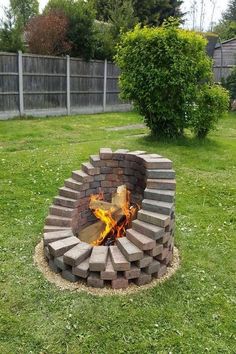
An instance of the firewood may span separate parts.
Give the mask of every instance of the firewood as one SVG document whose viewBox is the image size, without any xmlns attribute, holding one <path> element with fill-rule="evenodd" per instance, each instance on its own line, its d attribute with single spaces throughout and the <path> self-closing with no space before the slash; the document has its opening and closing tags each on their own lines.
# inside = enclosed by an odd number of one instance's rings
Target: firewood
<svg viewBox="0 0 236 354">
<path fill-rule="evenodd" d="M 111 209 L 117 210 L 118 208 L 115 204 L 111 203 L 101 200 L 91 200 L 89 204 L 89 208 L 92 209 L 98 209 L 109 210 L 113 210 Z"/>
<path fill-rule="evenodd" d="M 115 205 L 121 208 L 125 206 L 127 201 L 127 189 L 125 185 L 122 185 L 117 187 L 117 191 L 116 192 L 112 198 L 112 205 Z"/>
<path fill-rule="evenodd" d="M 91 243 L 97 239 L 101 233 L 102 232 L 103 232 L 105 228 L 105 224 L 101 221 L 99 220 L 94 223 L 82 229 L 79 233 L 79 239 L 84 242 Z"/>
<path fill-rule="evenodd" d="M 100 234 L 104 231 L 105 227 L 105 224 L 100 220 L 99 220 L 94 223 L 82 229 L 79 233 L 79 239 L 84 242 L 91 243 L 99 238 Z M 117 208 L 116 208 L 112 214 L 112 218 L 118 223 L 122 218 L 124 216 L 122 210 Z"/>
</svg>

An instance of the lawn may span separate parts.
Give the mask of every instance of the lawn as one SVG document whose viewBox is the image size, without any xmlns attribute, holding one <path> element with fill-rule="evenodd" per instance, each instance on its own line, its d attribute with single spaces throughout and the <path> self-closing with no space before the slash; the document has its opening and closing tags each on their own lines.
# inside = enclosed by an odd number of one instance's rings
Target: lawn
<svg viewBox="0 0 236 354">
<path fill-rule="evenodd" d="M 141 118 L 135 113 L 115 113 L 82 116 L 19 120 L 0 122 L 0 176 L 1 210 L 0 255 L 1 259 L 0 278 L 0 354 L 57 353 L 81 354 L 128 353 L 188 353 L 236 353 L 236 299 L 235 295 L 236 283 L 235 203 L 236 159 L 236 114 L 230 114 L 220 122 L 218 130 L 211 134 L 205 142 L 200 142 L 190 137 L 172 142 L 158 142 L 149 137 L 145 128 L 129 130 L 105 131 L 107 127 L 141 123 Z M 81 163 L 87 160 L 90 154 L 96 154 L 100 147 L 124 148 L 159 153 L 173 160 L 177 176 L 176 229 L 176 243 L 181 253 L 181 267 L 172 278 L 157 287 L 130 295 L 99 297 L 85 293 L 61 291 L 46 280 L 33 264 L 34 247 L 41 240 L 44 221 L 50 204 L 58 189 L 74 169 L 79 169 Z"/>
</svg>

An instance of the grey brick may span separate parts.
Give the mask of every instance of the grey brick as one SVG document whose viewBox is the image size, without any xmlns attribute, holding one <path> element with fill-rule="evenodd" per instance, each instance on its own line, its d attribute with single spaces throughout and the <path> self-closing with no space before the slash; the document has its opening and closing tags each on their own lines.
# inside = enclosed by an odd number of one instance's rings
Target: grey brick
<svg viewBox="0 0 236 354">
<path fill-rule="evenodd" d="M 100 279 L 107 280 L 112 280 L 117 278 L 117 271 L 115 271 L 111 261 L 111 259 L 109 255 L 108 257 L 105 270 L 103 271 L 101 271 L 100 277 L 102 278 Z"/>
<path fill-rule="evenodd" d="M 124 272 L 124 275 L 126 279 L 134 279 L 139 277 L 140 275 L 140 268 L 136 267 L 138 266 L 132 265 L 131 264 L 131 269 L 127 271 Z"/>
<path fill-rule="evenodd" d="M 174 191 L 166 190 L 158 190 L 146 188 L 144 192 L 144 198 L 149 199 L 157 200 L 165 202 L 169 202 L 170 203 L 174 202 L 175 194 L 175 192 Z"/>
<path fill-rule="evenodd" d="M 148 199 L 143 199 L 142 202 L 142 207 L 143 209 L 162 214 L 170 215 L 173 210 L 174 206 L 174 204 L 161 201 L 159 201 Z"/>
<path fill-rule="evenodd" d="M 68 265 L 64 263 L 63 258 L 63 256 L 59 256 L 61 257 L 55 257 L 54 260 L 55 265 L 62 270 L 66 270 L 70 269 L 70 265 L 69 267 Z"/>
<path fill-rule="evenodd" d="M 72 178 L 78 181 L 79 182 L 84 183 L 88 183 L 93 181 L 93 176 L 88 175 L 88 174 L 81 170 L 76 170 L 78 171 L 73 171 L 72 174 Z"/>
<path fill-rule="evenodd" d="M 176 181 L 173 179 L 147 179 L 147 188 L 161 190 L 175 190 L 176 188 Z"/>
<path fill-rule="evenodd" d="M 131 242 L 125 237 L 124 237 L 117 239 L 116 243 L 118 247 L 128 261 L 135 261 L 141 259 L 143 256 L 143 251 L 141 250 Z"/>
<path fill-rule="evenodd" d="M 152 278 L 151 274 L 148 274 L 142 271 L 141 270 L 140 276 L 136 279 L 134 279 L 134 281 L 136 284 L 136 285 L 140 286 L 150 283 Z"/>
<path fill-rule="evenodd" d="M 142 209 L 138 211 L 138 220 L 153 224 L 160 227 L 165 227 L 170 221 L 170 217 L 167 215 L 156 213 L 149 211 L 147 211 Z"/>
<path fill-rule="evenodd" d="M 90 272 L 90 273 L 87 279 L 87 285 L 93 287 L 99 288 L 103 288 L 104 286 L 104 279 L 103 281 L 100 277 L 100 274 L 96 272 Z"/>
<path fill-rule="evenodd" d="M 89 267 L 90 271 L 103 271 L 107 268 L 106 267 L 108 252 L 108 247 L 106 246 L 94 246 L 92 250 L 92 251 L 89 262 Z"/>
<path fill-rule="evenodd" d="M 168 159 L 164 158 L 157 158 L 145 157 L 145 154 L 142 158 L 144 162 L 145 167 L 148 169 L 171 169 L 172 167 L 172 161 Z"/>
<path fill-rule="evenodd" d="M 160 262 L 156 261 L 158 260 L 153 260 L 151 264 L 149 264 L 149 266 L 143 269 L 147 274 L 152 274 L 158 272 L 160 268 Z"/>
<path fill-rule="evenodd" d="M 90 255 L 92 250 L 92 246 L 84 242 L 80 242 L 80 243 L 65 253 L 63 258 L 65 263 L 66 263 L 74 267 L 83 261 Z"/>
<path fill-rule="evenodd" d="M 153 257 L 150 256 L 145 254 L 142 259 L 135 262 L 134 261 L 135 265 L 137 265 L 138 268 L 142 268 L 146 267 L 153 261 Z"/>
<path fill-rule="evenodd" d="M 49 250 L 51 254 L 55 257 L 61 256 L 67 251 L 79 243 L 80 243 L 79 239 L 77 237 L 73 236 L 71 237 L 69 237 L 62 240 L 58 240 L 49 244 Z"/>
<path fill-rule="evenodd" d="M 146 170 L 146 174 L 147 178 L 152 179 L 174 179 L 175 177 L 175 171 L 173 170 L 169 170 L 165 169 L 163 170 L 159 169 L 155 170 L 156 169 L 152 170 Z"/>
<path fill-rule="evenodd" d="M 127 231 L 126 229 L 126 236 L 129 241 L 130 241 L 140 249 L 143 250 L 149 250 L 155 247 L 156 245 L 156 244 L 155 240 L 151 239 L 151 238 L 144 235 L 132 229 L 128 229 Z"/>
<path fill-rule="evenodd" d="M 71 282 L 76 282 L 80 279 L 75 275 L 70 272 L 72 271 L 67 270 L 63 270 L 61 274 L 63 278 Z"/>
<path fill-rule="evenodd" d="M 85 163 L 82 163 L 81 166 L 83 171 L 89 175 L 92 176 L 100 174 L 100 169 L 99 167 L 95 167 L 89 162 Z"/>
<path fill-rule="evenodd" d="M 100 159 L 103 160 L 107 160 L 112 159 L 112 150 L 109 148 L 101 148 L 100 151 Z"/>
<path fill-rule="evenodd" d="M 132 228 L 138 232 L 142 233 L 146 236 L 151 238 L 155 240 L 157 240 L 163 237 L 164 233 L 164 228 L 162 227 L 160 227 L 137 219 L 132 222 Z"/>
<path fill-rule="evenodd" d="M 130 262 L 128 261 L 127 260 L 118 248 L 117 246 L 111 246 L 109 247 L 111 258 L 112 264 L 114 268 L 114 270 L 119 271 L 125 271 L 130 269 Z"/>
<path fill-rule="evenodd" d="M 88 258 L 81 262 L 81 263 L 74 267 L 72 267 L 72 272 L 73 274 L 78 276 L 82 278 L 87 278 L 87 277 L 89 273 L 89 256 Z"/>
<path fill-rule="evenodd" d="M 51 270 L 56 273 L 60 273 L 61 271 L 61 269 L 55 265 L 54 260 L 53 259 L 49 259 L 49 263 L 48 263 Z"/>
<path fill-rule="evenodd" d="M 43 241 L 45 246 L 52 242 L 62 239 L 67 238 L 73 236 L 72 230 L 67 230 L 63 231 L 59 231 L 44 233 Z"/>
</svg>

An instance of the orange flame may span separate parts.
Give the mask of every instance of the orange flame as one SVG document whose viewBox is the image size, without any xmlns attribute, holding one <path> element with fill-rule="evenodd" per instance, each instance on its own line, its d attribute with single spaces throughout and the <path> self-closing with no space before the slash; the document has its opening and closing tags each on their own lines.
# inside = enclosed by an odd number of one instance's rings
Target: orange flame
<svg viewBox="0 0 236 354">
<path fill-rule="evenodd" d="M 112 205 L 109 210 L 105 210 L 101 208 L 92 209 L 95 216 L 102 221 L 105 225 L 104 229 L 99 236 L 98 239 L 92 242 L 92 245 L 102 245 L 106 240 L 108 236 L 112 241 L 110 241 L 114 243 L 115 239 L 121 237 L 125 236 L 126 230 L 128 228 L 131 226 L 131 222 L 135 216 L 138 208 L 138 206 L 130 206 L 130 191 L 126 190 L 125 202 L 118 208 Z M 100 193 L 96 195 L 91 195 L 90 199 L 91 201 L 98 200 L 103 200 L 103 193 Z M 119 216 L 116 215 L 118 212 Z"/>
</svg>

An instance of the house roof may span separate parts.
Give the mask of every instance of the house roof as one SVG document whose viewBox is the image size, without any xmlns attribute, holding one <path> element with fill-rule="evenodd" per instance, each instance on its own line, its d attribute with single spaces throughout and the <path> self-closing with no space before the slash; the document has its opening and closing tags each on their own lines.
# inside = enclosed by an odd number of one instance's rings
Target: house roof
<svg viewBox="0 0 236 354">
<path fill-rule="evenodd" d="M 236 40 L 236 37 L 230 39 L 220 42 L 222 43 L 218 43 L 215 45 L 215 49 L 219 48 L 220 46 L 229 42 Z"/>
</svg>

